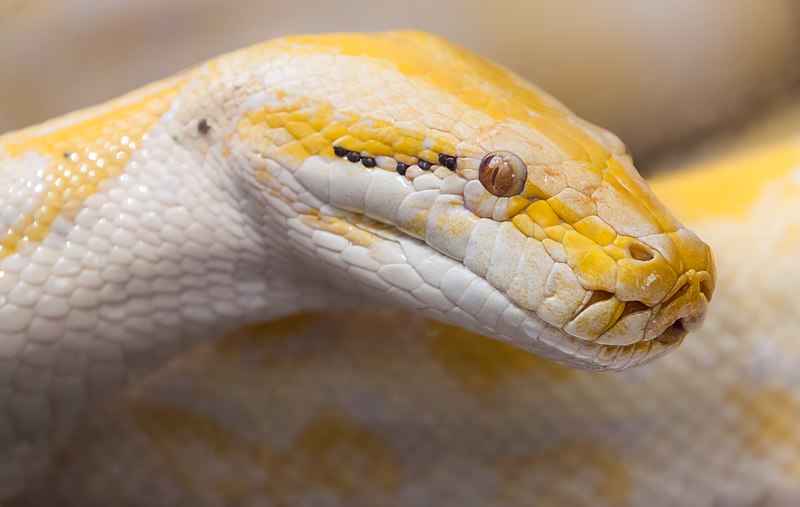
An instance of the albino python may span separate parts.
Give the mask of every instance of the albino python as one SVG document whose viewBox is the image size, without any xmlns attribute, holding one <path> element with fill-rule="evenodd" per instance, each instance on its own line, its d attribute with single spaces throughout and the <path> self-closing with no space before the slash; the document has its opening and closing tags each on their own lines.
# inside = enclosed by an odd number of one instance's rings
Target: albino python
<svg viewBox="0 0 800 507">
<path fill-rule="evenodd" d="M 798 407 L 786 385 L 769 385 L 780 332 L 764 353 L 757 342 L 736 343 L 722 331 L 756 325 L 745 311 L 750 300 L 774 310 L 779 324 L 789 320 L 792 295 L 764 302 L 793 277 L 789 257 L 775 252 L 798 250 L 786 229 L 798 227 L 795 145 L 783 147 L 766 172 L 722 170 L 695 177 L 694 194 L 663 186 L 722 251 L 721 264 L 737 272 L 728 276 L 720 314 L 705 334 L 659 362 L 616 376 L 575 372 L 421 319 L 426 316 L 492 337 L 573 367 L 620 371 L 671 351 L 703 320 L 716 280 L 711 250 L 669 213 L 634 170 L 626 150 L 616 137 L 575 117 L 561 104 L 503 69 L 426 34 L 397 32 L 380 35 L 333 35 L 284 38 L 227 55 L 99 107 L 0 137 L 0 288 L 0 492 L 42 504 L 107 502 L 115 492 L 124 505 L 507 505 L 538 504 L 648 505 L 695 502 L 699 505 L 785 501 L 797 469 L 791 458 L 764 465 L 773 433 L 744 434 L 737 448 L 727 437 L 721 451 L 689 445 L 699 427 L 710 446 L 722 436 L 711 421 L 746 421 L 758 429 L 773 400 Z M 122 397 L 107 404 L 76 431 L 77 415 L 132 376 L 151 369 L 182 349 L 245 324 L 311 309 L 388 305 L 407 308 L 404 318 L 376 311 L 334 314 L 341 332 L 306 315 L 292 339 L 262 351 L 242 335 L 190 354 L 140 385 L 132 408 Z M 739 390 L 704 390 L 704 367 L 753 378 Z M 687 475 L 679 455 L 706 458 L 705 471 L 722 464 L 720 477 Z M 729 249 L 750 231 L 749 261 L 762 261 L 752 275 Z M 91 441 L 106 443 L 105 468 L 80 472 L 95 455 L 81 450 Z M 691 389 L 699 404 L 671 411 L 675 388 Z M 248 395 L 229 406 L 214 391 L 223 388 Z M 791 438 L 796 408 L 790 408 L 778 433 Z M 203 354 L 220 355 L 192 373 L 192 365 Z M 123 438 L 134 426 L 141 433 L 128 450 Z M 358 367 L 359 352 L 370 347 L 373 361 Z M 172 485 L 148 491 L 148 484 L 162 480 Z M 55 466 L 39 478 L 55 449 Z M 415 340 L 397 341 L 404 331 L 418 335 Z M 718 202 L 707 196 L 724 183 Z M 681 422 L 692 431 L 668 433 Z M 176 384 L 163 380 L 183 368 Z M 702 225 L 722 215 L 727 224 Z M 83 500 L 64 499 L 85 489 Z"/>
</svg>

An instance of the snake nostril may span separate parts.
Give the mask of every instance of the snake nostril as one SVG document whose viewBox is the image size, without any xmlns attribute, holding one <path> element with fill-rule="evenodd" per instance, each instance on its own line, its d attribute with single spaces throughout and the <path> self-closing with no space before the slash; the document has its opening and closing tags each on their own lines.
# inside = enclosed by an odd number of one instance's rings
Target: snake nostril
<svg viewBox="0 0 800 507">
<path fill-rule="evenodd" d="M 652 249 L 646 245 L 642 243 L 637 242 L 631 244 L 629 248 L 630 254 L 632 258 L 638 261 L 648 261 L 653 259 L 654 255 Z"/>
</svg>

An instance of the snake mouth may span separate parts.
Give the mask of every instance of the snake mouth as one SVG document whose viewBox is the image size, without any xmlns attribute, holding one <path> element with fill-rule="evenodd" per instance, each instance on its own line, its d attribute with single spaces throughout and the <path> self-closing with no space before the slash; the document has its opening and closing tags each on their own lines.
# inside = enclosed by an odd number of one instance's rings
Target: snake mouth
<svg viewBox="0 0 800 507">
<path fill-rule="evenodd" d="M 678 319 L 670 325 L 660 334 L 655 337 L 654 340 L 663 344 L 668 345 L 676 344 L 682 341 L 688 333 L 689 331 L 684 324 L 684 319 Z"/>
<path fill-rule="evenodd" d="M 652 319 L 645 328 L 644 340 L 654 340 L 666 344 L 678 343 L 688 332 L 698 329 L 703 323 L 713 288 L 713 278 L 707 271 L 701 271 L 689 270 L 680 277 L 670 294 L 654 310 Z"/>
<path fill-rule="evenodd" d="M 656 342 L 662 345 L 672 346 L 679 344 L 689 332 L 699 328 L 704 319 L 713 288 L 713 278 L 708 272 L 689 270 L 681 276 L 659 304 L 649 306 L 639 301 L 621 301 L 614 294 L 602 291 L 593 293 L 574 320 L 563 329 L 576 337 L 591 341 L 602 346 L 626 346 L 641 342 Z"/>
<path fill-rule="evenodd" d="M 588 303 L 578 315 L 564 330 L 571 337 L 559 343 L 559 348 L 566 348 L 565 344 L 569 344 L 578 352 L 572 352 L 575 357 L 563 362 L 575 365 L 579 357 L 585 357 L 594 362 L 582 363 L 580 367 L 597 370 L 621 370 L 643 364 L 661 356 L 677 347 L 690 332 L 699 328 L 704 320 L 714 284 L 714 277 L 710 272 L 689 270 L 680 277 L 674 287 L 659 304 L 648 306 L 638 301 L 621 301 L 611 293 L 593 294 Z M 610 322 L 605 319 L 610 316 Z"/>
</svg>

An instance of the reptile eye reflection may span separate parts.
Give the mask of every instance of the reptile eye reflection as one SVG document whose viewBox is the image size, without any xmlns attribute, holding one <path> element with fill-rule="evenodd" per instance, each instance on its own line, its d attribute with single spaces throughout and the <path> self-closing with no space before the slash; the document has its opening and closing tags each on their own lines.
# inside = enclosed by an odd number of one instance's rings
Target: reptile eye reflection
<svg viewBox="0 0 800 507">
<path fill-rule="evenodd" d="M 486 190 L 498 197 L 511 197 L 522 192 L 527 175 L 526 165 L 518 156 L 508 152 L 492 152 L 485 156 L 479 165 L 479 180 Z"/>
</svg>

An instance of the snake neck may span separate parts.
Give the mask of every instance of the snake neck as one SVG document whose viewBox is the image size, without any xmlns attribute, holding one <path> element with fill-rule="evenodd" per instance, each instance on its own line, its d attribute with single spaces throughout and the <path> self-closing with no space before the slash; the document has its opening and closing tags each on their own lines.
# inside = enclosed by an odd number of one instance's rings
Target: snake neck
<svg viewBox="0 0 800 507">
<path fill-rule="evenodd" d="M 32 442 L 76 418 L 88 405 L 100 400 L 131 378 L 154 368 L 185 348 L 245 325 L 315 308 L 350 304 L 347 296 L 331 298 L 330 282 L 302 247 L 304 239 L 292 238 L 287 222 L 299 220 L 278 185 L 281 169 L 264 161 L 245 161 L 227 155 L 226 120 L 218 105 L 231 97 L 223 90 L 194 91 L 181 76 L 91 110 L 77 113 L 41 126 L 0 137 L 0 232 L 0 361 L 11 362 L 10 377 L 0 381 L 0 392 L 12 393 L 0 401 L 0 464 L 13 442 Z M 38 352 L 35 360 L 17 360 L 33 346 Z"/>
</svg>

